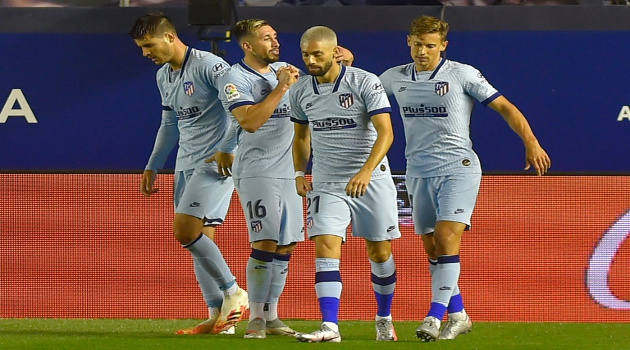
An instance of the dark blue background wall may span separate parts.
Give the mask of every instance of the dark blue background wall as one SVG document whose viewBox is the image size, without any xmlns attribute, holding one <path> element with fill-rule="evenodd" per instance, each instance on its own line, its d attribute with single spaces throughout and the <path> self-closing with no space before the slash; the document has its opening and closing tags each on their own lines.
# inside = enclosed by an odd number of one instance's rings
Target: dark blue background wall
<svg viewBox="0 0 630 350">
<path fill-rule="evenodd" d="M 133 19 L 121 31 L 100 33 L 0 32 L 0 49 L 3 59 L 0 68 L 0 108 L 13 88 L 22 90 L 39 123 L 29 125 L 23 117 L 9 117 L 6 123 L 0 123 L 0 170 L 53 171 L 76 170 L 99 171 L 135 171 L 143 168 L 151 149 L 160 118 L 160 102 L 154 76 L 157 66 L 142 56 L 140 50 L 125 33 Z M 514 30 L 454 30 L 449 37 L 448 58 L 470 64 L 480 69 L 492 84 L 525 113 L 540 141 L 552 158 L 554 172 L 571 172 L 630 173 L 630 168 L 630 120 L 617 121 L 621 108 L 630 105 L 630 32 L 625 30 Z M 486 172 L 519 172 L 524 166 L 524 152 L 521 142 L 499 115 L 479 104 L 473 114 L 472 129 L 473 142 Z M 356 58 L 355 65 L 378 74 L 392 66 L 410 62 L 405 30 L 339 31 L 340 43 L 353 51 Z M 298 45 L 300 31 L 280 31 L 282 59 L 303 68 Z M 393 170 L 404 171 L 404 136 L 399 116 L 396 112 L 393 116 L 396 140 L 389 154 Z M 210 49 L 210 43 L 198 40 L 195 31 L 181 30 L 184 42 L 201 49 Z M 228 62 L 235 63 L 242 55 L 234 42 L 220 44 Z M 284 23 L 275 27 L 283 29 Z"/>
</svg>

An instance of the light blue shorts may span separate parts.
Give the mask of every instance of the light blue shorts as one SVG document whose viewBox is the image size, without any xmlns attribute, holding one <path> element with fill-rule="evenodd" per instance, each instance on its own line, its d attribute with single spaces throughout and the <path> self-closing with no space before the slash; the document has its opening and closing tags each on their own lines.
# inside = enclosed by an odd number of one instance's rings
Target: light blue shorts
<svg viewBox="0 0 630 350">
<path fill-rule="evenodd" d="M 247 223 L 250 242 L 265 240 L 275 241 L 280 245 L 286 245 L 297 242 L 304 241 L 304 227 L 303 198 L 297 194 L 294 179 L 254 178 L 235 179 L 235 184 Z"/>
<path fill-rule="evenodd" d="M 202 168 L 175 172 L 174 183 L 174 196 L 175 212 L 190 215 L 202 219 L 205 225 L 219 225 L 225 220 L 233 192 L 234 186 L 232 178 L 219 175 L 216 171 Z"/>
<path fill-rule="evenodd" d="M 450 221 L 464 223 L 469 230 L 471 223 L 471 216 L 477 200 L 481 179 L 481 173 L 473 174 L 454 175 L 422 178 L 407 176 L 406 183 L 410 202 L 412 206 L 412 216 L 417 234 L 426 234 L 434 232 L 437 221 Z"/>
<path fill-rule="evenodd" d="M 371 181 L 364 196 L 357 198 L 352 198 L 346 194 L 345 189 L 347 183 L 331 182 L 321 182 L 313 184 L 313 190 L 307 194 L 307 230 L 309 238 L 320 235 L 333 235 L 341 237 L 345 240 L 348 225 L 352 222 L 352 235 L 376 242 L 395 239 L 401 236 L 398 226 L 397 192 L 391 177 Z"/>
</svg>

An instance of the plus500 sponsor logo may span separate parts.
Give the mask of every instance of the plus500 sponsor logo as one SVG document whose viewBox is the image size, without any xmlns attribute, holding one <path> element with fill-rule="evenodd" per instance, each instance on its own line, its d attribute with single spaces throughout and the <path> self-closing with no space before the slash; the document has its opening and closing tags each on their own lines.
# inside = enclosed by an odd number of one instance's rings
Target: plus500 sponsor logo
<svg viewBox="0 0 630 350">
<path fill-rule="evenodd" d="M 175 112 L 178 119 L 179 120 L 183 120 L 193 118 L 198 116 L 202 114 L 200 110 L 197 106 L 192 106 L 194 107 L 185 108 L 181 108 Z"/>
<path fill-rule="evenodd" d="M 406 106 L 402 108 L 404 117 L 447 117 L 448 115 L 446 107 L 442 106 L 428 106 L 423 105 L 416 107 Z"/>
<path fill-rule="evenodd" d="M 357 126 L 356 122 L 350 118 L 330 118 L 323 120 L 316 120 L 312 122 L 314 131 L 326 131 L 343 129 L 354 128 Z"/>
<path fill-rule="evenodd" d="M 630 301 L 622 300 L 617 297 L 611 290 L 609 280 L 609 275 L 613 261 L 619 250 L 622 244 L 628 237 L 630 233 L 630 210 L 625 215 L 612 226 L 604 235 L 596 247 L 590 259 L 586 275 L 586 284 L 591 297 L 598 303 L 607 308 L 621 310 L 630 310 Z"/>
</svg>

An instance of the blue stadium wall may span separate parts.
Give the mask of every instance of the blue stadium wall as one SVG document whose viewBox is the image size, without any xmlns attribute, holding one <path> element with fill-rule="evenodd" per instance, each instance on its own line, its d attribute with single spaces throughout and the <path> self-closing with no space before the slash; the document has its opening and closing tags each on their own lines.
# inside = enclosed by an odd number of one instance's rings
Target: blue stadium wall
<svg viewBox="0 0 630 350">
<path fill-rule="evenodd" d="M 282 59 L 303 68 L 298 43 L 301 32 L 312 25 L 328 25 L 338 32 L 341 44 L 354 51 L 357 66 L 378 74 L 392 66 L 411 62 L 405 34 L 411 19 L 422 14 L 442 16 L 452 24 L 447 55 L 449 59 L 468 63 L 480 69 L 493 85 L 524 112 L 543 146 L 553 158 L 552 174 L 630 174 L 630 20 L 629 6 L 429 7 L 400 6 L 396 7 L 348 7 L 240 8 L 238 18 L 266 18 L 280 32 Z M 143 168 L 151 149 L 160 119 L 160 102 L 155 82 L 156 66 L 143 57 L 127 33 L 135 19 L 150 10 L 141 8 L 5 8 L 0 10 L 0 145 L 0 172 L 136 172 Z M 524 166 L 524 154 L 521 142 L 499 115 L 479 104 L 473 114 L 471 127 L 474 145 L 486 173 L 520 173 Z M 187 8 L 159 8 L 175 20 L 184 41 L 195 48 L 211 50 L 211 43 L 199 38 L 199 27 L 188 26 Z M 398 172 L 404 172 L 404 136 L 398 112 L 393 115 L 396 139 L 389 155 L 392 168 Z M 219 42 L 218 47 L 228 62 L 235 63 L 242 54 L 235 42 Z M 174 164 L 171 156 L 167 169 Z"/>
</svg>

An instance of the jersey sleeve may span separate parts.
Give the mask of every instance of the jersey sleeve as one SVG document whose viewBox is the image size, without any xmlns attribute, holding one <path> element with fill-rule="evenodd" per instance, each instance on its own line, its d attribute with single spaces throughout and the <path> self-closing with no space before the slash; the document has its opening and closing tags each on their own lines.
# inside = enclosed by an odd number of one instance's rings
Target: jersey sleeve
<svg viewBox="0 0 630 350">
<path fill-rule="evenodd" d="M 208 56 L 203 59 L 204 62 L 202 74 L 209 84 L 213 86 L 218 90 L 220 90 L 220 79 L 230 71 L 230 65 L 218 56 L 212 55 L 213 56 Z"/>
<path fill-rule="evenodd" d="M 162 71 L 162 67 L 156 74 L 156 82 L 160 96 L 162 107 L 163 110 L 170 108 L 170 106 L 167 106 L 167 104 L 165 100 L 165 93 L 163 83 L 164 85 L 164 74 L 163 76 Z"/>
<path fill-rule="evenodd" d="M 490 103 L 500 96 L 500 94 L 487 80 L 480 71 L 473 67 L 465 65 L 467 66 L 462 66 L 460 75 L 463 79 L 462 84 L 466 93 L 485 105 Z"/>
<path fill-rule="evenodd" d="M 245 105 L 255 105 L 254 98 L 252 94 L 252 85 L 237 69 L 233 68 L 229 72 L 222 77 L 219 82 L 219 95 L 224 107 L 227 111 L 231 111 L 236 108 Z"/>
<path fill-rule="evenodd" d="M 387 70 L 379 76 L 379 80 L 380 80 L 382 84 L 387 96 L 390 97 L 393 95 L 392 88 L 391 90 L 391 85 L 393 80 L 391 72 L 391 70 Z"/>
<path fill-rule="evenodd" d="M 220 144 L 218 148 L 220 152 L 227 153 L 234 153 L 237 147 L 238 141 L 238 133 L 239 125 L 237 121 L 231 116 L 228 120 L 228 129 L 224 138 Z"/>
<path fill-rule="evenodd" d="M 293 122 L 301 124 L 308 124 L 308 118 L 301 106 L 298 98 L 300 90 L 298 88 L 298 82 L 297 84 L 292 85 L 288 91 L 291 110 L 290 114 L 290 118 Z"/>
<path fill-rule="evenodd" d="M 146 166 L 145 165 L 145 170 L 151 170 L 156 172 L 164 166 L 169 155 L 176 145 L 179 138 L 179 132 L 177 124 L 177 119 L 175 113 L 168 107 L 164 106 L 163 109 L 161 123 L 157 133 L 153 149 Z"/>
<path fill-rule="evenodd" d="M 366 75 L 361 86 L 361 95 L 365 102 L 366 108 L 369 115 L 372 116 L 383 113 L 391 113 L 392 109 L 382 83 L 376 75 L 369 73 L 371 74 Z"/>
</svg>

